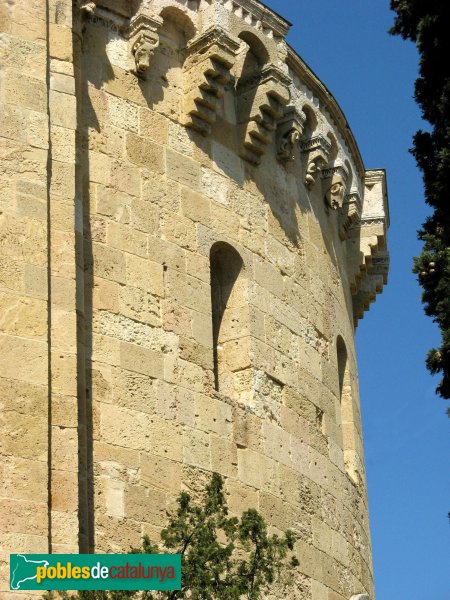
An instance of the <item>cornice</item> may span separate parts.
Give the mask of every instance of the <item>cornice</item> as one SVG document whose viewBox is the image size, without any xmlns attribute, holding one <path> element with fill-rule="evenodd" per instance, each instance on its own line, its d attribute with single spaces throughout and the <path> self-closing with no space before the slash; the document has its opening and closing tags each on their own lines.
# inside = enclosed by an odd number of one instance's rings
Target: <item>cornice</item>
<svg viewBox="0 0 450 600">
<path fill-rule="evenodd" d="M 236 14 L 244 20 L 248 20 L 249 24 L 266 33 L 270 30 L 274 36 L 284 38 L 287 34 L 292 24 L 263 3 L 256 0 L 222 0 L 223 5 L 229 10 Z"/>
<path fill-rule="evenodd" d="M 347 120 L 342 110 L 334 97 L 328 89 L 312 70 L 288 44 L 288 55 L 286 61 L 288 65 L 299 77 L 314 93 L 320 100 L 324 109 L 325 107 L 335 122 L 352 156 L 358 174 L 362 179 L 365 174 L 365 167 L 357 144 L 352 133 Z"/>
</svg>

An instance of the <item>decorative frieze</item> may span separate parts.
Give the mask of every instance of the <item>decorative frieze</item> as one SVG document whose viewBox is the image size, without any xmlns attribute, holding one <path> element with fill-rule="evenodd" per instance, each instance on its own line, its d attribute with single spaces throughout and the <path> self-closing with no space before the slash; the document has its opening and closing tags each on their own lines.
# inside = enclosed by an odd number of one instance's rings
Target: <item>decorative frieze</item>
<svg viewBox="0 0 450 600">
<path fill-rule="evenodd" d="M 322 171 L 326 166 L 331 148 L 331 143 L 326 140 L 322 135 L 318 135 L 301 142 L 301 148 L 303 153 L 308 155 L 304 183 L 307 188 L 311 189 L 314 185 Z"/>
<path fill-rule="evenodd" d="M 285 73 L 273 65 L 269 65 L 262 70 L 239 81 L 236 91 L 236 108 L 238 124 L 245 126 L 244 143 L 240 154 L 243 159 L 255 165 L 259 164 L 267 146 L 271 141 L 279 119 L 283 116 L 284 110 L 290 99 L 289 87 L 291 80 Z"/>
<path fill-rule="evenodd" d="M 208 135 L 211 131 L 211 126 L 215 122 L 217 110 L 225 89 L 231 78 L 230 70 L 234 63 L 237 52 L 240 46 L 240 41 L 231 37 L 221 27 L 213 27 L 191 42 L 186 49 L 186 57 L 183 76 L 185 85 L 185 92 L 183 100 L 183 107 L 184 123 L 187 127 L 191 127 L 204 135 Z"/>
<path fill-rule="evenodd" d="M 291 162 L 295 159 L 294 152 L 295 148 L 298 146 L 303 132 L 306 115 L 302 112 L 298 111 L 295 107 L 288 107 L 284 114 L 284 116 L 279 119 L 277 130 L 277 157 L 280 162 L 284 163 Z"/>
<path fill-rule="evenodd" d="M 79 14 L 82 20 L 88 19 L 92 23 L 100 25 L 112 31 L 119 33 L 125 33 L 128 27 L 129 23 L 128 19 L 105 8 L 98 6 L 95 2 L 91 1 L 81 0 L 78 5 Z"/>
<path fill-rule="evenodd" d="M 249 25 L 260 31 L 270 38 L 284 38 L 287 34 L 290 28 L 290 23 L 256 0 L 225 0 L 224 5 L 227 9 Z"/>
</svg>

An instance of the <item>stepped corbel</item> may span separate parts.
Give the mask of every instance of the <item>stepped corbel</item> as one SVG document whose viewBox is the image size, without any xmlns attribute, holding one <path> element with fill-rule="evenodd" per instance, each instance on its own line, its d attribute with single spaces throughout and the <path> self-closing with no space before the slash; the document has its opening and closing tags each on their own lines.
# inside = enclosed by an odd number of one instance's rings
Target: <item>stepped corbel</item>
<svg viewBox="0 0 450 600">
<path fill-rule="evenodd" d="M 331 144 L 322 135 L 318 135 L 301 142 L 301 148 L 303 153 L 308 155 L 304 182 L 307 189 L 311 189 L 314 185 L 322 171 L 327 164 L 331 148 Z"/>
<path fill-rule="evenodd" d="M 298 146 L 303 132 L 306 115 L 302 112 L 298 111 L 295 107 L 288 107 L 283 116 L 279 119 L 277 130 L 277 156 L 279 161 L 283 163 L 291 162 L 295 159 L 294 152 L 295 147 Z"/>
<path fill-rule="evenodd" d="M 238 125 L 245 125 L 245 135 L 244 142 L 241 152 L 241 158 L 255 165 L 259 164 L 267 146 L 271 141 L 279 119 L 283 116 L 284 110 L 290 99 L 289 87 L 291 80 L 284 72 L 272 65 L 268 65 L 260 71 L 249 76 L 239 81 L 236 92 L 236 98 Z"/>
<path fill-rule="evenodd" d="M 128 37 L 133 40 L 132 45 L 132 52 L 135 62 L 135 72 L 137 76 L 142 77 L 149 68 L 153 56 L 159 45 L 159 39 L 158 30 L 162 23 L 161 17 L 152 17 L 140 15 L 131 21 L 128 33 Z"/>
<path fill-rule="evenodd" d="M 236 54 L 240 46 L 240 41 L 229 36 L 225 31 L 218 27 L 213 27 L 191 42 L 186 49 L 186 57 L 183 69 L 183 73 L 185 94 L 183 100 L 183 116 L 185 126 L 190 127 L 205 135 L 210 134 L 212 125 L 215 121 L 220 101 L 231 78 L 230 70 L 235 61 Z"/>
<path fill-rule="evenodd" d="M 347 245 L 347 270 L 352 293 L 355 324 L 363 315 L 377 294 L 381 292 L 387 280 L 389 265 L 389 254 L 386 248 L 386 238 L 389 225 L 389 217 L 385 173 L 381 170 L 366 171 L 364 182 L 364 197 L 361 215 L 353 227 L 349 227 L 346 231 Z"/>
</svg>

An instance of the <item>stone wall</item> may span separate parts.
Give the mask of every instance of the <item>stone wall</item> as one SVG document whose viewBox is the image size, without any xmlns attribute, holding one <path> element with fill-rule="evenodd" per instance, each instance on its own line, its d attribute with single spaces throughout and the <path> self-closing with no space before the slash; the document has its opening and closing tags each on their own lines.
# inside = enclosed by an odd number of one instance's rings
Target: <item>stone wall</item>
<svg viewBox="0 0 450 600">
<path fill-rule="evenodd" d="M 293 587 L 275 590 L 275 597 L 342 600 L 364 591 L 374 596 L 353 326 L 385 284 L 388 264 L 386 186 L 383 171 L 365 171 L 356 145 L 336 101 L 283 40 L 289 24 L 254 0 L 216 1 L 81 2 L 73 9 L 70 1 L 45 4 L 21 1 L 0 11 L 2 56 L 3 143 L 0 286 L 2 363 L 2 406 L 0 532 L 4 552 L 35 551 L 126 552 L 145 533 L 156 539 L 181 488 L 198 494 L 212 470 L 224 475 L 230 508 L 236 515 L 249 506 L 259 509 L 275 530 L 294 529 L 300 568 Z M 7 590 L 7 554 L 2 556 L 2 589 Z"/>
</svg>

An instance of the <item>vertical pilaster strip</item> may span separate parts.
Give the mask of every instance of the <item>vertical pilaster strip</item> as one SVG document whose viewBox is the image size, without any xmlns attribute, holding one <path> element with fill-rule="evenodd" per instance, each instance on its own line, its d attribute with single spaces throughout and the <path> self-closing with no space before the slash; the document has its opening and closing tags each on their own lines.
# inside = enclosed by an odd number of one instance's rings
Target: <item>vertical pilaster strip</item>
<svg viewBox="0 0 450 600">
<path fill-rule="evenodd" d="M 50 552 L 79 552 L 78 436 L 76 271 L 76 210 L 77 200 L 75 196 L 77 105 L 73 54 L 72 1 L 64 0 L 49 16 L 49 122 L 50 126 L 51 174 L 49 205 L 49 290 L 51 315 L 50 334 L 50 375 L 51 379 L 50 430 L 50 544 Z"/>
</svg>

